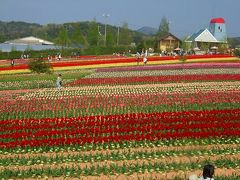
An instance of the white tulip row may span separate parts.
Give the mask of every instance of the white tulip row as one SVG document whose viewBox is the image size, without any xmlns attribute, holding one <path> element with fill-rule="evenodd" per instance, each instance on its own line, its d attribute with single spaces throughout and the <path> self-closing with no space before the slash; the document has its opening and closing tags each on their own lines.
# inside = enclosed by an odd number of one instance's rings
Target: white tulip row
<svg viewBox="0 0 240 180">
<path fill-rule="evenodd" d="M 110 72 L 97 72 L 89 75 L 84 78 L 100 78 L 119 77 L 129 77 L 148 76 L 156 76 L 175 75 L 183 75 L 190 74 L 188 75 L 201 74 L 240 74 L 240 69 L 238 68 L 221 68 L 217 69 L 187 69 L 169 70 L 161 70 L 143 71 L 128 71 Z"/>
<path fill-rule="evenodd" d="M 39 86 L 51 87 L 55 87 L 56 85 L 55 86 L 55 81 L 51 80 L 42 80 L 26 81 L 19 81 L 15 80 L 17 81 L 1 82 L 0 83 L 0 89 L 4 90 L 5 89 L 29 89 L 29 87 L 35 87 L 35 88 Z M 72 81 L 73 80 L 64 80 L 64 83 L 68 83 Z"/>
<path fill-rule="evenodd" d="M 41 98 L 48 99 L 64 99 L 65 96 L 69 97 L 70 96 L 110 96 L 126 94 L 133 94 L 131 95 L 138 94 L 155 93 L 159 94 L 164 93 L 179 93 L 179 95 L 182 93 L 195 93 L 200 92 L 219 91 L 223 92 L 224 91 L 230 91 L 238 93 L 240 92 L 240 82 L 233 81 L 235 82 L 204 82 L 182 83 L 156 84 L 127 85 L 105 86 L 95 86 L 73 87 L 67 87 L 60 90 L 49 88 L 29 92 L 19 97 L 21 99 Z"/>
<path fill-rule="evenodd" d="M 14 87 L 19 89 L 21 89 L 17 87 L 29 87 L 33 85 L 34 84 L 51 84 L 49 85 L 53 84 L 53 81 L 49 80 L 38 80 L 40 81 L 34 80 L 36 81 L 14 81 L 4 82 L 0 82 L 0 88 L 3 89 L 12 88 Z"/>
</svg>

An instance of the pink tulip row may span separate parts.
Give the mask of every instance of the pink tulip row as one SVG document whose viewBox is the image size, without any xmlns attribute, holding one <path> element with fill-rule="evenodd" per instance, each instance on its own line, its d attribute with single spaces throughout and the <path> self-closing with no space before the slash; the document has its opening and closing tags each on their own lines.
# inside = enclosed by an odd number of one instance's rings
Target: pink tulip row
<svg viewBox="0 0 240 180">
<path fill-rule="evenodd" d="M 3 100 L 0 106 L 0 112 L 9 112 L 7 113 L 16 112 L 25 112 L 48 111 L 59 111 L 77 109 L 84 109 L 87 111 L 90 109 L 102 108 L 107 111 L 114 107 L 118 109 L 125 107 L 143 107 L 150 106 L 169 105 L 167 106 L 175 105 L 184 106 L 190 104 L 199 104 L 197 105 L 216 103 L 228 103 L 233 104 L 240 103 L 240 91 L 233 90 L 229 91 L 211 91 L 191 93 L 191 92 L 180 93 L 175 92 L 171 93 L 166 93 L 162 92 L 156 93 L 150 93 L 152 92 L 142 94 L 142 93 L 129 94 L 109 95 L 100 95 L 96 96 L 92 95 L 66 96 L 59 98 L 54 99 L 42 98 L 36 98 L 17 100 L 13 101 Z"/>
</svg>

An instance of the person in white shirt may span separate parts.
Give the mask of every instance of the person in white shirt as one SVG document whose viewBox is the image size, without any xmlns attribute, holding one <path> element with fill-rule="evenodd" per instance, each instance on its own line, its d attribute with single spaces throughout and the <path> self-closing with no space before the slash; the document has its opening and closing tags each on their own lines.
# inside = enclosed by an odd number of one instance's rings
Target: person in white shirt
<svg viewBox="0 0 240 180">
<path fill-rule="evenodd" d="M 147 64 L 148 58 L 147 60 L 148 52 L 146 49 L 143 60 L 145 66 Z"/>
<path fill-rule="evenodd" d="M 62 85 L 62 81 L 61 74 L 59 74 L 57 80 L 56 79 L 56 84 L 58 89 L 61 89 Z"/>
</svg>

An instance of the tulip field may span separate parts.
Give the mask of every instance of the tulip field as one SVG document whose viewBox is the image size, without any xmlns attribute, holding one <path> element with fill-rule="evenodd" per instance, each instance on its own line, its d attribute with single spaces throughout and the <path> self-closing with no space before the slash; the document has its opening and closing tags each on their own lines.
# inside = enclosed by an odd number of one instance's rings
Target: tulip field
<svg viewBox="0 0 240 180">
<path fill-rule="evenodd" d="M 51 75 L 41 75 L 37 78 L 29 74 L 8 74 L 0 76 L 0 179 L 140 179 L 187 179 L 189 175 L 194 174 L 201 175 L 203 166 L 209 163 L 215 166 L 215 179 L 239 179 L 240 173 L 240 64 L 236 62 L 203 62 L 198 63 L 159 65 L 141 65 L 118 67 L 96 67 L 92 69 L 79 69 L 55 72 Z M 62 74 L 64 86 L 60 89 L 55 88 L 55 80 L 58 73 Z"/>
</svg>

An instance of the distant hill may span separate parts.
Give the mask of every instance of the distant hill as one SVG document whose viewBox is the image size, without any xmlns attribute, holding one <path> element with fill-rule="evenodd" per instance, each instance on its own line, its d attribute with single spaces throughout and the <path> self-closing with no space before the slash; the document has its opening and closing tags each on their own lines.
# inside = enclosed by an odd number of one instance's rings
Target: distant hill
<svg viewBox="0 0 240 180">
<path fill-rule="evenodd" d="M 3 42 L 7 40 L 14 39 L 27 36 L 32 35 L 32 33 L 41 27 L 41 25 L 33 23 L 19 22 L 13 22 L 15 21 L 8 22 L 4 22 L 0 21 L 0 42 Z"/>
<path fill-rule="evenodd" d="M 143 27 L 137 30 L 138 32 L 148 35 L 155 35 L 156 34 L 158 30 L 155 28 L 144 26 L 146 27 Z"/>
<path fill-rule="evenodd" d="M 71 22 L 60 24 L 52 24 L 42 25 L 34 23 L 20 22 L 10 21 L 12 22 L 6 22 L 0 21 L 0 43 L 10 40 L 29 36 L 33 36 L 47 40 L 55 43 L 60 31 L 63 27 L 67 29 L 68 31 L 68 36 L 71 38 L 72 33 L 78 29 L 80 29 L 81 33 L 86 37 L 89 34 L 91 22 L 87 21 L 81 22 Z M 132 36 L 135 43 L 138 43 L 144 36 L 148 36 L 136 31 L 130 30 L 130 32 Z M 108 32 L 112 32 L 110 34 L 117 36 L 118 28 L 119 27 L 108 25 Z M 97 25 L 98 25 L 100 30 L 104 35 L 104 24 L 98 23 L 97 21 Z M 120 31 L 121 33 L 121 29 L 120 27 Z"/>
</svg>

